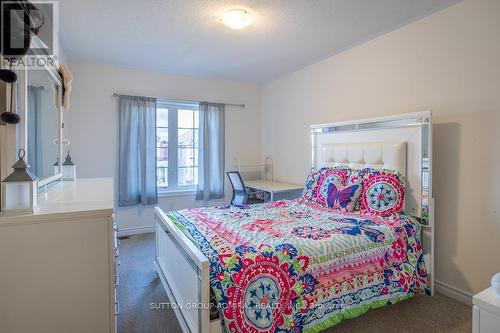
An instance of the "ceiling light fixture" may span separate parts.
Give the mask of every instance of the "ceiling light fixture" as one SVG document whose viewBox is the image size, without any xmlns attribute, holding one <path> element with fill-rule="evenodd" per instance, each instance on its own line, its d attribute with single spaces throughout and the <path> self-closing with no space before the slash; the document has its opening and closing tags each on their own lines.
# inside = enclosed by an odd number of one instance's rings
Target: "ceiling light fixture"
<svg viewBox="0 0 500 333">
<path fill-rule="evenodd" d="M 242 29 L 250 25 L 253 21 L 253 16 L 247 11 L 243 9 L 233 9 L 226 12 L 220 19 L 221 22 L 227 26 L 233 29 L 238 29 L 236 30 Z"/>
</svg>

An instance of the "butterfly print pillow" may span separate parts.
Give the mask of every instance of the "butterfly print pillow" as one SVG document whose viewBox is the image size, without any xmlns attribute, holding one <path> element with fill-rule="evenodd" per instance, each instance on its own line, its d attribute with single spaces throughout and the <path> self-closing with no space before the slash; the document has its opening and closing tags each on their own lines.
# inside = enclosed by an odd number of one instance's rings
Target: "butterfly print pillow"
<svg viewBox="0 0 500 333">
<path fill-rule="evenodd" d="M 319 173 L 318 186 L 313 199 L 315 202 L 323 206 L 327 206 L 327 196 L 330 183 L 338 183 L 342 185 L 345 185 L 350 173 L 350 169 L 346 167 L 340 167 L 326 168 L 326 167 L 320 169 Z"/>
<path fill-rule="evenodd" d="M 362 192 L 362 185 L 358 183 L 350 184 L 346 186 L 341 185 L 340 183 L 333 182 L 328 185 L 327 202 L 327 206 L 330 208 L 339 209 L 346 212 L 352 212 Z"/>
</svg>

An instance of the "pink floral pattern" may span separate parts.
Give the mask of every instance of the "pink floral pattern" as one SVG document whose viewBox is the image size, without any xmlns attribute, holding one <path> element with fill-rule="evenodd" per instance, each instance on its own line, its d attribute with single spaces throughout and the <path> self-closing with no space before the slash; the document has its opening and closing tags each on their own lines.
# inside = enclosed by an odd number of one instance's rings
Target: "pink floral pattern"
<svg viewBox="0 0 500 333">
<path fill-rule="evenodd" d="M 308 175 L 301 197 L 304 200 L 312 202 L 315 200 L 316 193 L 318 186 L 319 183 L 320 171 L 313 168 Z"/>
<path fill-rule="evenodd" d="M 228 206 L 193 209 L 169 213 L 168 217 L 189 236 L 210 262 L 210 283 L 222 312 L 224 324 L 228 332 L 286 332 L 319 331 L 339 322 L 333 318 L 349 317 L 361 309 L 367 310 L 370 304 L 378 305 L 414 295 L 429 292 L 427 278 L 420 240 L 420 228 L 418 222 L 408 216 L 395 214 L 387 218 L 361 213 L 343 213 L 302 200 L 284 201 L 248 207 L 234 207 Z"/>
<path fill-rule="evenodd" d="M 289 222 L 281 220 L 263 219 L 255 219 L 253 223 L 242 227 L 244 230 L 255 231 L 266 233 L 275 237 L 282 237 L 283 235 L 279 229 L 279 226 Z"/>
<path fill-rule="evenodd" d="M 331 233 L 327 230 L 322 228 L 309 226 L 301 226 L 293 229 L 292 233 L 298 237 L 302 238 L 306 238 L 314 240 L 319 240 L 331 237 Z"/>
<path fill-rule="evenodd" d="M 327 207 L 327 201 L 329 185 L 332 183 L 338 183 L 345 186 L 350 173 L 350 169 L 343 167 L 336 167 L 334 168 L 321 168 L 320 172 L 317 191 L 316 189 L 315 194 L 314 200 L 321 205 Z"/>
<path fill-rule="evenodd" d="M 401 213 L 403 209 L 406 192 L 405 184 L 406 180 L 401 174 L 395 171 L 386 169 L 376 169 L 367 168 L 351 172 L 349 179 L 350 182 L 362 184 L 363 190 L 359 202 L 359 208 L 362 212 L 383 217 Z"/>
<path fill-rule="evenodd" d="M 403 208 L 406 192 L 405 186 L 398 177 L 393 174 L 387 173 L 379 173 L 375 174 L 370 174 L 366 180 L 365 180 L 360 202 L 362 210 L 368 213 L 383 216 L 387 216 L 401 212 Z"/>
<path fill-rule="evenodd" d="M 249 249 L 242 255 L 237 253 L 232 256 L 223 258 L 222 264 L 229 268 L 229 273 L 232 284 L 227 290 L 225 300 L 227 304 L 224 308 L 224 317 L 230 332 L 276 332 L 278 328 L 292 324 L 294 310 L 306 311 L 309 307 L 309 301 L 302 294 L 307 290 L 313 290 L 317 282 L 305 272 L 308 265 L 308 258 L 296 256 L 296 250 L 291 246 L 285 244 L 274 249 L 262 244 L 258 249 Z M 223 282 L 223 275 L 219 282 Z"/>
</svg>

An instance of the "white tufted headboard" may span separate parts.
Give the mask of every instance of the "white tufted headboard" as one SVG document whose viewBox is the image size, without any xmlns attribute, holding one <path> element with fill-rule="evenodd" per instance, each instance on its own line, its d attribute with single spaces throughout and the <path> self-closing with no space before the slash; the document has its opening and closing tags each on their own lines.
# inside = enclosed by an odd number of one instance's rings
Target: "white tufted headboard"
<svg viewBox="0 0 500 333">
<path fill-rule="evenodd" d="M 320 167 L 347 166 L 353 169 L 361 169 L 367 167 L 378 169 L 386 168 L 397 171 L 406 176 L 406 142 L 373 142 L 371 143 L 330 143 L 324 144 L 318 149 L 317 164 Z"/>
<path fill-rule="evenodd" d="M 432 223 L 432 209 L 428 203 L 432 198 L 432 156 L 431 115 L 429 111 L 416 113 L 323 124 L 311 125 L 312 168 L 318 168 L 324 166 L 336 166 L 345 165 L 355 169 L 361 169 L 365 167 L 392 169 L 401 173 L 406 177 L 406 195 L 404 212 L 419 217 L 425 218 L 427 223 Z"/>
<path fill-rule="evenodd" d="M 391 128 L 383 127 L 366 128 L 360 129 L 354 128 L 334 127 L 338 124 L 312 125 L 313 130 L 320 128 L 313 136 L 312 149 L 312 164 L 314 168 L 338 166 L 342 165 L 351 167 L 353 169 L 360 169 L 367 167 L 378 169 L 384 168 L 397 171 L 406 177 L 407 181 L 406 185 L 407 193 L 405 201 L 405 212 L 419 216 L 421 211 L 422 193 L 422 132 L 420 126 L 402 126 L 398 123 Z"/>
</svg>

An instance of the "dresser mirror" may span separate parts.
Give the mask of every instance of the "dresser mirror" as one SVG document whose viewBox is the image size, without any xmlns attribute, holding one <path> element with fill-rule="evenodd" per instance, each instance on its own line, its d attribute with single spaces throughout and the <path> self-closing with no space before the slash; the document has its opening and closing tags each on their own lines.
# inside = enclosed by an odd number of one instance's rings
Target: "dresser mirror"
<svg viewBox="0 0 500 333">
<path fill-rule="evenodd" d="M 39 189 L 43 191 L 48 188 L 50 184 L 59 181 L 61 177 L 61 94 L 62 91 L 61 82 L 58 73 L 53 69 L 48 67 L 44 70 L 40 69 L 32 69 L 27 71 L 26 90 L 26 144 L 27 160 L 30 165 L 30 172 L 39 179 Z"/>
</svg>

